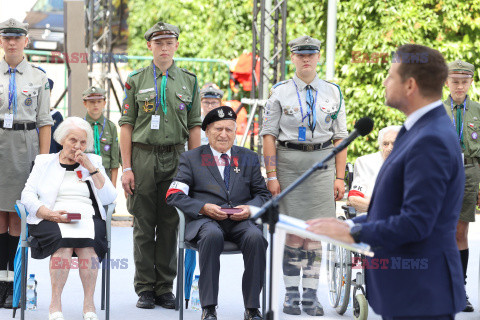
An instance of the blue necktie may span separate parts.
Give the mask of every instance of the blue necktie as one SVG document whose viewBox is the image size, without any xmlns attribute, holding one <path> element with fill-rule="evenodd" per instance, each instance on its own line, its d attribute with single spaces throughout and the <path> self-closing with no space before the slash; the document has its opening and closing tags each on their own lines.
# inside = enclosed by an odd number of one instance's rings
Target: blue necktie
<svg viewBox="0 0 480 320">
<path fill-rule="evenodd" d="M 15 78 L 16 68 L 11 69 L 10 66 L 8 72 L 10 73 L 9 84 L 9 111 L 11 107 L 13 110 L 13 115 L 16 115 L 17 111 L 17 94 L 16 83 Z"/>
<path fill-rule="evenodd" d="M 309 127 L 312 132 L 312 137 L 316 126 L 316 112 L 315 103 L 312 91 L 313 88 L 309 85 L 307 85 L 306 90 L 306 102 L 309 107 L 308 119 L 308 123 Z"/>
<path fill-rule="evenodd" d="M 221 157 L 224 162 L 225 165 L 224 170 L 224 180 L 227 191 L 229 188 L 230 170 L 231 167 L 228 155 L 226 154 L 222 154 Z"/>
</svg>

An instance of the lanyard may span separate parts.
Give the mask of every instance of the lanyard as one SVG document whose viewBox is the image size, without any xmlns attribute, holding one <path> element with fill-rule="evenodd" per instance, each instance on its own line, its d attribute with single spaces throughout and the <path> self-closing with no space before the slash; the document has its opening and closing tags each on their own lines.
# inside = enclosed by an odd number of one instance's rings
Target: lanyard
<svg viewBox="0 0 480 320">
<path fill-rule="evenodd" d="M 161 90 L 161 96 L 159 100 L 156 72 L 156 67 L 154 64 L 153 67 L 154 81 L 156 97 L 155 98 L 155 114 L 157 114 L 157 109 L 161 102 L 162 108 L 162 109 L 165 115 L 167 114 L 166 99 L 166 94 L 165 92 L 167 84 L 168 76 L 168 70 L 167 70 L 165 75 L 162 75 Z"/>
<path fill-rule="evenodd" d="M 466 107 L 467 96 L 464 101 L 463 106 L 463 115 L 462 119 L 461 128 L 459 136 L 459 140 L 461 145 L 462 145 L 463 135 L 463 131 L 465 115 Z M 451 101 L 451 106 L 452 118 L 452 122 L 456 130 L 456 119 L 454 115 L 453 108 L 454 110 L 453 103 L 453 99 L 450 95 Z"/>
<path fill-rule="evenodd" d="M 10 78 L 9 79 L 9 104 L 8 108 L 10 113 L 11 106 L 13 105 L 13 114 L 15 115 L 17 112 L 17 92 L 15 74 L 17 70 L 15 68 L 13 69 L 9 67 Z"/>
<path fill-rule="evenodd" d="M 302 118 L 302 123 L 307 116 L 309 116 L 313 111 L 313 116 L 314 124 L 316 121 L 316 100 L 317 102 L 318 91 L 316 90 L 315 98 L 313 106 L 311 110 L 308 110 L 308 111 L 304 117 L 303 114 L 303 109 L 301 100 L 297 85 L 296 84 L 294 80 L 293 82 L 295 86 L 298 100 L 299 104 Z"/>
</svg>

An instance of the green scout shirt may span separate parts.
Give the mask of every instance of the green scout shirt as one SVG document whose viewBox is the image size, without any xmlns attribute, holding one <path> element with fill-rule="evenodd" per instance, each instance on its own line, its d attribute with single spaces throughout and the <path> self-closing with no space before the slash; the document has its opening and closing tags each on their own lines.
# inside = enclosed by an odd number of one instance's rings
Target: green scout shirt
<svg viewBox="0 0 480 320">
<path fill-rule="evenodd" d="M 463 153 L 466 158 L 480 158 L 480 104 L 469 99 L 467 95 L 466 105 L 466 109 L 465 114 L 463 121 L 463 143 L 465 147 L 461 149 Z M 452 119 L 451 99 L 449 95 L 449 98 L 444 101 L 444 106 L 450 118 Z M 453 103 L 454 108 L 453 111 L 456 120 L 456 112 L 455 103 Z M 463 116 L 463 105 L 462 103 L 461 111 Z M 452 124 L 453 126 L 453 119 Z"/>
<path fill-rule="evenodd" d="M 184 144 L 188 138 L 190 129 L 201 124 L 201 113 L 199 91 L 196 76 L 184 69 L 178 68 L 174 62 L 168 70 L 168 76 L 166 90 L 166 98 L 167 112 L 165 116 L 160 103 L 156 112 L 155 109 L 155 96 L 156 96 L 153 73 L 153 61 L 148 67 L 137 70 L 130 74 L 125 84 L 125 97 L 123 101 L 122 114 L 118 125 L 129 124 L 133 126 L 132 141 L 145 144 L 163 146 L 179 144 Z M 158 97 L 160 98 L 161 93 L 162 72 L 156 66 Z M 160 128 L 156 130 L 151 128 L 152 115 L 160 115 Z"/>
<path fill-rule="evenodd" d="M 100 150 L 102 159 L 102 163 L 105 169 L 113 169 L 119 167 L 119 146 L 117 133 L 117 129 L 114 123 L 106 118 L 102 115 L 98 120 L 93 120 L 87 112 L 85 119 L 92 127 L 92 131 L 94 128 L 96 122 L 100 126 L 98 127 L 100 136 Z M 105 120 L 105 125 L 103 125 Z"/>
</svg>

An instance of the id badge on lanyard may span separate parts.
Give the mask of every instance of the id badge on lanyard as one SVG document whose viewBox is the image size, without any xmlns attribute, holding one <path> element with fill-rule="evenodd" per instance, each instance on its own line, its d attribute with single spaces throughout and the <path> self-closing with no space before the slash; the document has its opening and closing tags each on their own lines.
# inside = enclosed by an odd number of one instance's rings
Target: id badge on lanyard
<svg viewBox="0 0 480 320">
<path fill-rule="evenodd" d="M 306 127 L 302 126 L 301 125 L 298 129 L 298 141 L 306 141 Z"/>
<path fill-rule="evenodd" d="M 160 121 L 160 115 L 152 115 L 151 124 L 151 129 L 153 130 L 157 130 L 159 129 Z"/>
<path fill-rule="evenodd" d="M 5 113 L 4 118 L 3 128 L 10 129 L 13 127 L 13 114 L 7 113 Z"/>
</svg>

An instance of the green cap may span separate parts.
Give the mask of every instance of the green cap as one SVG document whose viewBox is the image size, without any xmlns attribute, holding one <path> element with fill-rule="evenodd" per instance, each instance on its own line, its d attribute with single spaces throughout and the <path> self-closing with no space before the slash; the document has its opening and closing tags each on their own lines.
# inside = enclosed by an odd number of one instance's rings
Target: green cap
<svg viewBox="0 0 480 320">
<path fill-rule="evenodd" d="M 292 40 L 287 44 L 290 46 L 291 52 L 301 54 L 310 54 L 317 53 L 320 51 L 320 47 L 321 43 L 318 39 L 313 38 L 309 36 L 303 36 Z"/>
<path fill-rule="evenodd" d="M 82 96 L 83 100 L 92 100 L 105 99 L 106 95 L 106 91 L 103 89 L 98 87 L 92 86 L 90 87 L 82 93 Z"/>
<path fill-rule="evenodd" d="M 202 99 L 205 98 L 215 98 L 220 99 L 223 97 L 224 93 L 225 92 L 220 89 L 214 84 L 206 84 L 200 91 L 200 96 Z"/>
<path fill-rule="evenodd" d="M 474 65 L 471 64 L 467 62 L 458 59 L 448 64 L 449 73 L 449 77 L 464 78 L 468 78 L 473 77 L 475 69 Z"/>
<path fill-rule="evenodd" d="M 179 28 L 176 26 L 160 21 L 161 22 L 157 22 L 154 26 L 147 30 L 148 31 L 144 34 L 144 38 L 148 41 L 150 41 L 163 38 L 176 38 L 178 39 L 180 32 Z"/>
<path fill-rule="evenodd" d="M 0 35 L 3 36 L 9 37 L 18 36 L 23 36 L 27 35 L 28 31 L 28 23 L 23 23 L 19 21 L 12 18 L 0 23 Z"/>
</svg>

